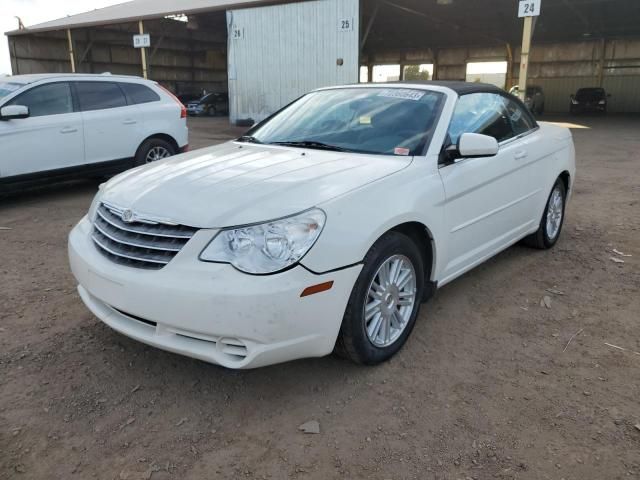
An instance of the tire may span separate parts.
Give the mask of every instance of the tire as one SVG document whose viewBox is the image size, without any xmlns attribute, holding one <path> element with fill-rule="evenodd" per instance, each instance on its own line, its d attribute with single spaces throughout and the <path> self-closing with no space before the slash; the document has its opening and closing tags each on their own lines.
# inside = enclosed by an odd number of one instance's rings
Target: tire
<svg viewBox="0 0 640 480">
<path fill-rule="evenodd" d="M 135 165 L 139 166 L 169 157 L 174 155 L 177 153 L 174 145 L 167 141 L 159 138 L 149 138 L 139 147 L 135 157 Z"/>
<path fill-rule="evenodd" d="M 207 113 L 208 116 L 213 117 L 217 116 L 217 110 L 215 106 L 212 106 L 208 108 Z"/>
<path fill-rule="evenodd" d="M 524 239 L 525 244 L 534 248 L 541 249 L 550 249 L 555 245 L 561 233 L 565 214 L 566 192 L 564 182 L 558 177 L 548 198 L 543 216 L 538 230 L 533 234 Z M 555 219 L 549 219 L 551 214 Z"/>
<path fill-rule="evenodd" d="M 376 365 L 389 359 L 401 349 L 415 325 L 424 291 L 424 269 L 422 257 L 416 244 L 406 235 L 396 232 L 389 232 L 382 237 L 371 247 L 364 260 L 364 266 L 352 291 L 343 319 L 336 347 L 337 353 L 357 363 L 367 365 Z M 382 291 L 374 294 L 378 299 L 370 294 L 375 291 L 375 285 L 384 286 L 382 279 L 387 271 L 395 280 Z M 364 314 L 368 304 L 370 308 L 369 318 Z M 407 305 L 398 305 L 399 301 Z"/>
</svg>

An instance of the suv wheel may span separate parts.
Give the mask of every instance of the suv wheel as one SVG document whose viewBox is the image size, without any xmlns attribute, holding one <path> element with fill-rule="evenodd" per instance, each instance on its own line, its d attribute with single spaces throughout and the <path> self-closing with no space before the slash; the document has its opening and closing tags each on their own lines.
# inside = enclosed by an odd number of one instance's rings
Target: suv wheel
<svg viewBox="0 0 640 480">
<path fill-rule="evenodd" d="M 165 140 L 157 138 L 152 138 L 145 141 L 139 148 L 135 158 L 135 165 L 138 166 L 164 159 L 176 154 L 176 150 L 174 146 Z"/>
</svg>

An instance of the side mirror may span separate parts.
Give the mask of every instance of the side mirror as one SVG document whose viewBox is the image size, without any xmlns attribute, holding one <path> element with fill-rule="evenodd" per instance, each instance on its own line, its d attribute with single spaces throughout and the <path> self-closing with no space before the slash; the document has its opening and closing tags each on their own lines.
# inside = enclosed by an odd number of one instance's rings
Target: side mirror
<svg viewBox="0 0 640 480">
<path fill-rule="evenodd" d="M 25 106 L 19 105 L 9 105 L 11 106 L 6 106 L 0 109 L 0 120 L 7 121 L 7 120 L 24 119 L 30 117 L 29 108 Z"/>
<path fill-rule="evenodd" d="M 460 156 L 464 158 L 481 157 L 488 157 L 497 155 L 499 151 L 499 146 L 497 140 L 493 137 L 487 135 L 472 133 L 463 133 L 459 139 L 457 149 Z"/>
</svg>

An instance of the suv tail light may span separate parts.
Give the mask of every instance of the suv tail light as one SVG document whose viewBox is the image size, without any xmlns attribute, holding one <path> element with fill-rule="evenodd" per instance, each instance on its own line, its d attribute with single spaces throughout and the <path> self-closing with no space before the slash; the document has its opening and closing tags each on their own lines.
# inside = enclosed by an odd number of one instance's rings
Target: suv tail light
<svg viewBox="0 0 640 480">
<path fill-rule="evenodd" d="M 170 91 L 166 88 L 159 84 L 157 85 L 162 89 L 169 95 L 180 105 L 181 109 L 181 113 L 180 118 L 187 118 L 187 110 L 184 104 Z"/>
</svg>

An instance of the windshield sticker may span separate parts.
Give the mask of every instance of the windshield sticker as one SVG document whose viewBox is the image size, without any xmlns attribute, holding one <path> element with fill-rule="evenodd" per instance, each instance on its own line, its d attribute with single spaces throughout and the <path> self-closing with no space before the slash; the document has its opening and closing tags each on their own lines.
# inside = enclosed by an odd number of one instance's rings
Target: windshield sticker
<svg viewBox="0 0 640 480">
<path fill-rule="evenodd" d="M 514 110 L 511 115 L 510 117 L 513 122 L 517 122 L 521 119 L 522 115 L 521 111 L 519 110 Z"/>
<path fill-rule="evenodd" d="M 364 125 L 369 125 L 372 123 L 371 118 L 370 116 L 360 116 L 359 119 L 359 124 Z"/>
<path fill-rule="evenodd" d="M 396 147 L 394 150 L 394 154 L 397 155 L 404 156 L 408 156 L 410 153 L 410 149 L 402 147 Z"/>
<path fill-rule="evenodd" d="M 394 98 L 418 101 L 423 98 L 426 92 L 417 90 L 401 89 L 386 89 L 381 92 L 377 95 L 380 97 Z"/>
</svg>

